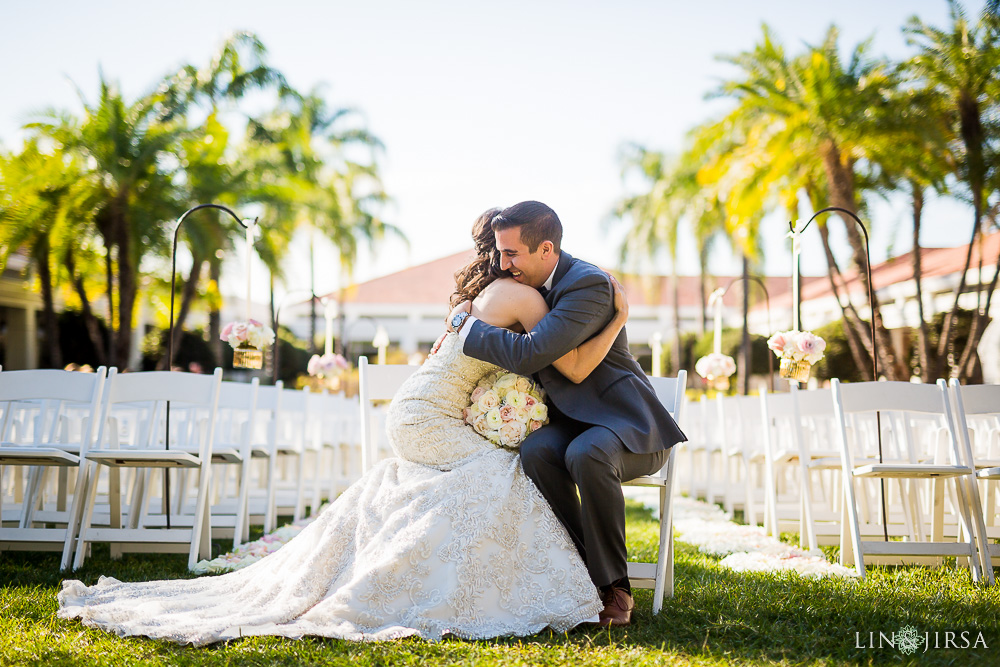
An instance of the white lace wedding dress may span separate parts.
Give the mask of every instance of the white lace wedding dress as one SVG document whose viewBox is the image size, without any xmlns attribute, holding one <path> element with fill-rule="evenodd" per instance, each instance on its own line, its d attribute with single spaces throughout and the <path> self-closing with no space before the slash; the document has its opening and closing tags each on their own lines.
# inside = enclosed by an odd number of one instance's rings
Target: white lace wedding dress
<svg viewBox="0 0 1000 667">
<path fill-rule="evenodd" d="M 549 626 L 562 632 L 597 614 L 603 608 L 582 559 L 541 494 L 523 472 L 516 452 L 496 447 L 463 423 L 461 413 L 479 379 L 497 367 L 463 355 L 454 333 L 400 389 L 389 410 L 386 428 L 396 457 L 380 462 L 283 548 L 247 568 L 223 575 L 196 579 L 125 583 L 104 576 L 91 588 L 78 581 L 65 581 L 58 596 L 61 618 L 80 618 L 84 624 L 123 635 L 140 635 L 199 645 L 247 635 L 320 636 L 358 640 L 386 640 L 415 634 L 434 641 L 447 634 L 468 638 L 534 634 Z"/>
</svg>

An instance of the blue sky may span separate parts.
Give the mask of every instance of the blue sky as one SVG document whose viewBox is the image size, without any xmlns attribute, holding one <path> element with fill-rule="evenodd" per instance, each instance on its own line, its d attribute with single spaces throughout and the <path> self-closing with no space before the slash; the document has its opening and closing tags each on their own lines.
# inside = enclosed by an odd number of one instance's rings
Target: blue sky
<svg viewBox="0 0 1000 667">
<path fill-rule="evenodd" d="M 91 2 L 0 0 L 0 141 L 8 150 L 20 144 L 19 128 L 32 111 L 50 106 L 79 108 L 73 83 L 93 98 L 99 67 L 128 94 L 139 94 L 182 63 L 204 64 L 227 32 L 253 30 L 269 48 L 271 61 L 301 90 L 321 86 L 332 105 L 359 107 L 387 149 L 382 159 L 385 187 L 396 203 L 387 216 L 411 238 L 410 249 L 393 242 L 359 264 L 359 280 L 468 248 L 469 229 L 477 214 L 488 207 L 537 198 L 556 208 L 566 228 L 564 247 L 573 254 L 611 267 L 621 230 L 602 226 L 614 201 L 624 193 L 617 153 L 624 142 L 635 141 L 656 149 L 676 150 L 689 128 L 723 112 L 727 102 L 704 98 L 730 70 L 714 57 L 751 48 L 766 21 L 791 50 L 820 40 L 831 22 L 840 27 L 842 49 L 873 36 L 873 52 L 900 59 L 910 52 L 899 29 L 913 13 L 938 26 L 947 23 L 945 0 L 842 0 L 838 2 L 769 0 L 566 2 L 303 2 L 217 1 L 154 3 L 95 0 Z M 950 246 L 964 241 L 972 214 L 955 203 L 933 201 L 925 212 L 925 244 Z M 877 205 L 872 213 L 875 259 L 884 258 L 887 245 L 904 252 L 909 246 L 905 201 Z M 788 273 L 790 260 L 781 219 L 768 219 L 765 229 L 767 273 Z M 288 270 L 288 290 L 307 285 L 304 261 L 292 261 Z M 738 272 L 738 263 L 722 249 L 711 260 L 718 273 Z M 683 238 L 681 272 L 696 272 L 692 242 Z M 805 265 L 824 266 L 817 237 L 806 249 Z M 330 259 L 318 280 L 318 288 L 333 289 L 337 278 Z M 983 7 L 979 0 L 964 3 L 971 16 Z"/>
</svg>

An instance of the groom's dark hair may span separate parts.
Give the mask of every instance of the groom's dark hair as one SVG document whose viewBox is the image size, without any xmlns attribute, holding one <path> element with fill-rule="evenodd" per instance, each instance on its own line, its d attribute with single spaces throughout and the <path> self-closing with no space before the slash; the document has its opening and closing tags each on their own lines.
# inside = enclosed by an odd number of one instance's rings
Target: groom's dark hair
<svg viewBox="0 0 1000 667">
<path fill-rule="evenodd" d="M 516 227 L 520 229 L 520 237 L 531 253 L 535 252 L 542 241 L 552 241 L 556 254 L 560 252 L 562 236 L 562 225 L 555 211 L 548 206 L 538 201 L 524 201 L 504 209 L 494 216 L 491 222 L 491 226 L 494 232 Z"/>
</svg>

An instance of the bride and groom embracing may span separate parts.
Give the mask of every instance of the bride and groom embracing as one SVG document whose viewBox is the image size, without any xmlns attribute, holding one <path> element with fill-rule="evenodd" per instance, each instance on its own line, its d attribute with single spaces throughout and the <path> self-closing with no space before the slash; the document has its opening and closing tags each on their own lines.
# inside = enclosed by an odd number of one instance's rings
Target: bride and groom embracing
<svg viewBox="0 0 1000 667">
<path fill-rule="evenodd" d="M 279 551 L 246 568 L 225 575 L 188 580 L 124 583 L 104 576 L 90 588 L 79 581 L 64 581 L 58 615 L 123 635 L 141 635 L 200 645 L 247 635 L 322 636 L 355 640 L 384 640 L 413 635 L 435 640 L 447 634 L 473 639 L 537 633 L 547 627 L 561 632 L 585 622 L 627 626 L 633 606 L 626 565 L 624 500 L 620 483 L 661 469 L 670 446 L 685 439 L 629 353 L 624 330 L 628 309 L 620 286 L 604 272 L 561 251 L 562 226 L 554 211 L 542 203 L 530 201 L 481 214 L 473 228 L 477 257 L 457 274 L 448 331 L 425 364 L 401 386 L 387 413 L 386 432 L 395 456 L 376 465 Z M 461 414 L 481 379 L 501 369 L 535 377 L 548 394 L 549 424 L 529 434 L 517 451 L 495 445 L 467 425 Z"/>
</svg>

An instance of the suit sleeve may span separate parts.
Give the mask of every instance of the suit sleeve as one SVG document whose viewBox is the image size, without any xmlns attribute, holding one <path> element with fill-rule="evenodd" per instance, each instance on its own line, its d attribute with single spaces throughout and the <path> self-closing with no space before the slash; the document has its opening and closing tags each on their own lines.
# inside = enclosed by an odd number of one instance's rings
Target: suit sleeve
<svg viewBox="0 0 1000 667">
<path fill-rule="evenodd" d="M 613 303 L 611 286 L 605 275 L 595 273 L 583 277 L 563 294 L 553 309 L 529 333 L 519 334 L 502 328 L 491 326 L 480 320 L 472 323 L 463 348 L 464 353 L 474 358 L 489 362 L 516 373 L 530 375 L 548 366 L 596 334 L 606 325 Z"/>
</svg>

